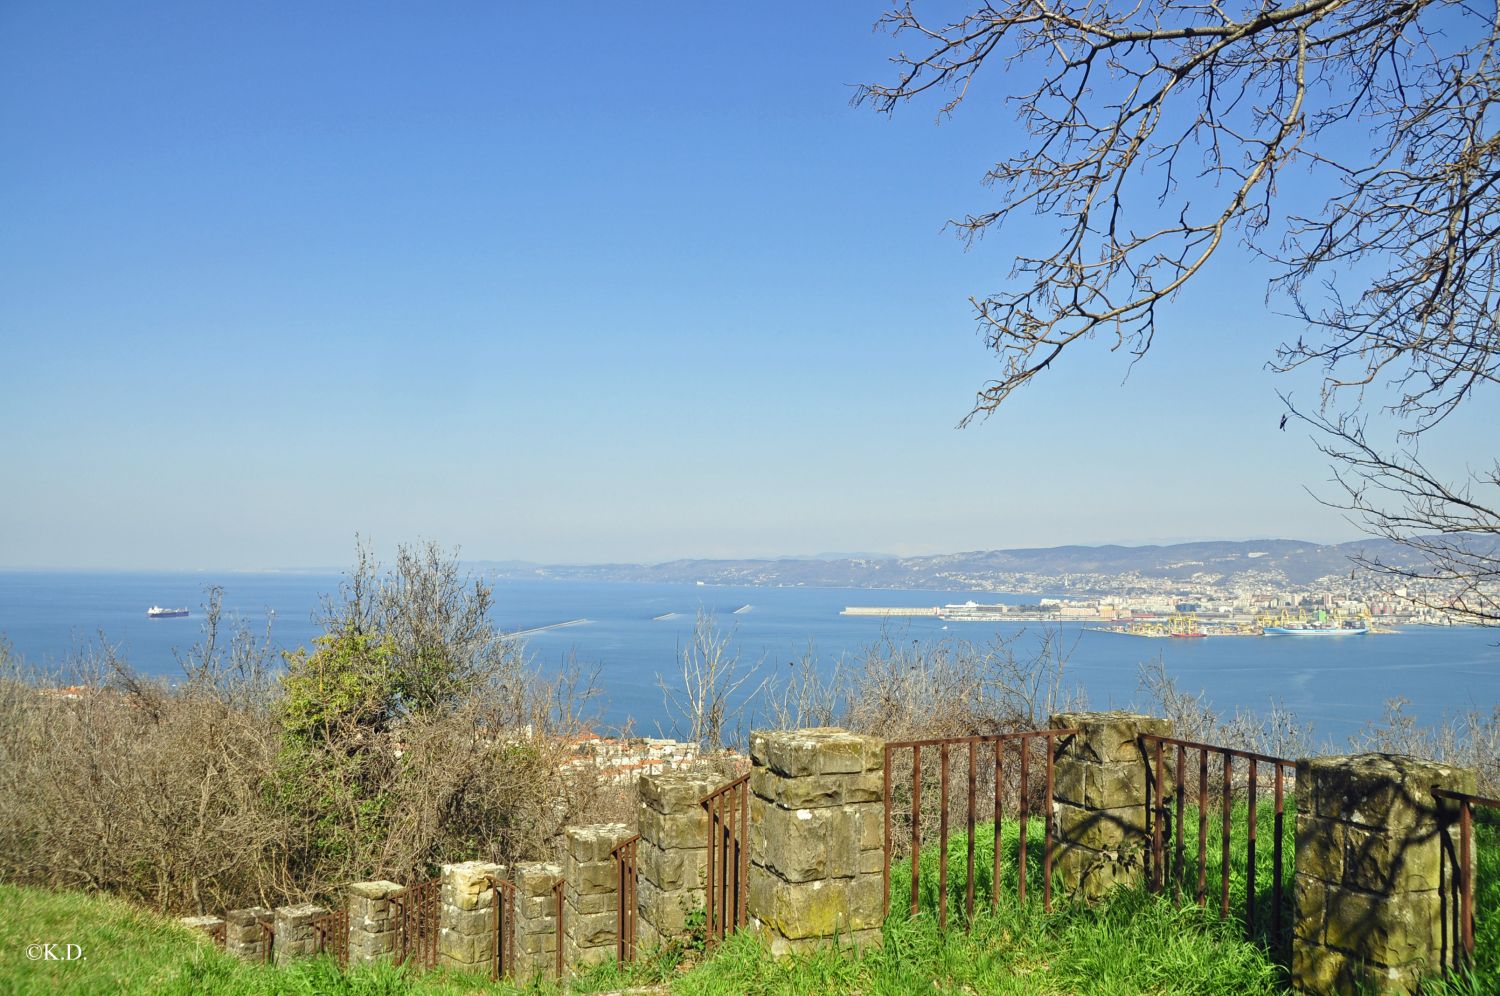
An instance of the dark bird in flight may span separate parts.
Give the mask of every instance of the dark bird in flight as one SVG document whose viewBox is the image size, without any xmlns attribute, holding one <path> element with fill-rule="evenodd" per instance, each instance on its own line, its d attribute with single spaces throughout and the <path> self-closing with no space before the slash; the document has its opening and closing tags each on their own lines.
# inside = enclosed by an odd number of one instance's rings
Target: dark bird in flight
<svg viewBox="0 0 1500 996">
<path fill-rule="evenodd" d="M 1286 427 L 1288 419 L 1288 414 L 1284 413 L 1281 417 L 1279 427 L 1283 432 Z"/>
</svg>

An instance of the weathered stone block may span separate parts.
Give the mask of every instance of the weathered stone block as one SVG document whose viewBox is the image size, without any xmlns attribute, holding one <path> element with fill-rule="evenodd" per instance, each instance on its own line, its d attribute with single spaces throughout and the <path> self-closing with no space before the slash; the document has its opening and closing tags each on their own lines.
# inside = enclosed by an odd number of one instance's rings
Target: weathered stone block
<svg viewBox="0 0 1500 996">
<path fill-rule="evenodd" d="M 799 882 L 828 877 L 849 877 L 858 873 L 860 844 L 864 831 L 863 815 L 856 806 L 784 811 L 780 819 L 765 821 L 758 834 L 764 842 L 757 852 L 761 863 L 788 881 Z"/>
<path fill-rule="evenodd" d="M 1054 854 L 1054 869 L 1076 894 L 1091 899 L 1105 896 L 1118 885 L 1133 885 L 1140 881 L 1143 869 L 1144 851 L 1138 848 L 1131 850 L 1097 850 L 1070 843 L 1057 844 Z"/>
<path fill-rule="evenodd" d="M 763 869 L 752 866 L 749 901 L 756 911 L 755 918 L 779 936 L 790 939 L 832 938 L 879 927 L 882 917 L 882 895 L 879 879 L 829 879 L 807 882 L 786 882 Z"/>
<path fill-rule="evenodd" d="M 285 965 L 295 960 L 313 956 L 317 944 L 310 925 L 313 920 L 328 914 L 328 908 L 309 903 L 276 908 L 274 922 L 275 934 L 273 948 L 273 960 L 278 965 Z"/>
<path fill-rule="evenodd" d="M 1344 836 L 1343 884 L 1370 892 L 1388 894 L 1436 890 L 1442 886 L 1442 846 L 1440 834 L 1434 825 L 1428 833 L 1420 833 L 1417 828 L 1398 834 L 1349 826 Z"/>
<path fill-rule="evenodd" d="M 648 879 L 663 889 L 702 889 L 706 880 L 707 858 L 707 847 L 693 848 L 662 849 L 649 845 L 643 840 L 639 852 L 639 866 L 641 878 Z"/>
<path fill-rule="evenodd" d="M 1114 850 L 1124 847 L 1143 848 L 1146 844 L 1146 823 L 1144 807 L 1104 810 L 1083 808 L 1063 803 L 1056 803 L 1054 807 L 1057 831 L 1059 840 L 1098 850 Z"/>
<path fill-rule="evenodd" d="M 839 728 L 830 727 L 786 731 L 753 733 L 751 739 L 751 754 L 753 764 L 767 768 L 777 775 L 790 778 L 827 774 L 845 774 L 883 770 L 884 742 L 876 738 L 859 735 Z"/>
<path fill-rule="evenodd" d="M 1293 882 L 1293 935 L 1301 941 L 1319 944 L 1323 942 L 1328 901 L 1327 896 L 1328 883 L 1317 877 L 1301 874 L 1300 869 Z"/>
<path fill-rule="evenodd" d="M 252 927 L 258 929 L 260 924 L 274 922 L 274 912 L 268 908 L 258 906 L 228 911 L 225 915 L 225 922 L 232 927 Z"/>
<path fill-rule="evenodd" d="M 618 844 L 632 835 L 623 823 L 576 826 L 565 827 L 566 849 L 570 859 L 580 863 L 607 861 Z"/>
<path fill-rule="evenodd" d="M 699 812 L 707 814 L 699 802 L 719 787 L 719 779 L 703 773 L 685 772 L 667 772 L 639 776 L 638 785 L 640 799 L 643 806 L 662 814 Z"/>
<path fill-rule="evenodd" d="M 489 880 L 504 878 L 506 866 L 490 862 L 470 861 L 460 863 L 443 865 L 441 869 L 440 900 L 441 905 L 465 911 L 488 908 L 493 899 L 493 888 Z"/>
<path fill-rule="evenodd" d="M 1049 726 L 1054 729 L 1078 728 L 1081 732 L 1065 743 L 1059 740 L 1059 760 L 1072 759 L 1095 763 L 1126 762 L 1142 763 L 1145 758 L 1138 739 L 1142 734 L 1168 737 L 1172 735 L 1172 724 L 1167 720 L 1127 711 L 1108 711 L 1104 712 L 1071 712 L 1055 714 L 1049 719 Z"/>
<path fill-rule="evenodd" d="M 1318 816 L 1375 828 L 1409 827 L 1420 821 L 1436 821 L 1438 808 L 1430 790 L 1435 784 L 1470 793 L 1475 790 L 1476 776 L 1474 771 L 1405 755 L 1371 753 L 1356 755 L 1299 759 L 1297 766 L 1298 797 L 1309 801 Z"/>
<path fill-rule="evenodd" d="M 640 832 L 643 840 L 665 848 L 706 848 L 709 835 L 709 817 L 706 809 L 699 808 L 697 812 L 687 812 L 664 814 L 654 809 L 643 807 L 640 812 Z"/>
<path fill-rule="evenodd" d="M 1345 835 L 1348 829 L 1348 824 L 1316 816 L 1297 813 L 1295 824 L 1295 867 L 1298 877 L 1313 877 L 1329 883 L 1341 884 L 1344 880 Z"/>
<path fill-rule="evenodd" d="M 440 929 L 437 941 L 438 949 L 438 961 L 441 966 L 472 970 L 478 966 L 489 964 L 495 955 L 496 935 L 492 932 L 473 934 L 461 934 L 445 929 Z"/>
<path fill-rule="evenodd" d="M 883 797 L 883 773 L 879 771 L 863 771 L 852 773 L 828 775 L 810 775 L 803 777 L 784 777 L 767 768 L 754 768 L 751 773 L 750 786 L 752 793 L 783 808 L 790 809 L 816 808 L 863 802 L 879 802 Z"/>
</svg>

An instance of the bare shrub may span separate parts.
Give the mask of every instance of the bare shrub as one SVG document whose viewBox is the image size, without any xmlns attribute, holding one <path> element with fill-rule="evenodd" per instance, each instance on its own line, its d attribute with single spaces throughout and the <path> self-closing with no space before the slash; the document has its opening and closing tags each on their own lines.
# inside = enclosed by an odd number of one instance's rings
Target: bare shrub
<svg viewBox="0 0 1500 996">
<path fill-rule="evenodd" d="M 745 686 L 759 675 L 761 664 L 743 662 L 733 647 L 734 630 L 723 631 L 712 612 L 699 609 L 688 644 L 678 648 L 679 673 L 676 682 L 671 684 L 659 673 L 657 679 L 674 732 L 697 744 L 701 752 L 716 751 L 725 745 L 728 731 L 735 743 L 746 743 L 748 736 L 744 711 L 740 704 L 754 697 L 763 686 L 763 681 L 744 693 Z M 731 719 L 737 721 L 733 731 L 728 730 Z"/>
<path fill-rule="evenodd" d="M 1292 710 L 1273 697 L 1264 713 L 1238 709 L 1228 718 L 1208 704 L 1204 691 L 1193 694 L 1182 690 L 1176 678 L 1168 674 L 1162 656 L 1140 665 L 1139 689 L 1147 696 L 1143 710 L 1167 719 L 1173 724 L 1174 736 L 1183 739 L 1288 759 L 1306 756 L 1315 749 L 1311 723 L 1301 723 Z"/>
<path fill-rule="evenodd" d="M 452 562 L 430 547 L 403 552 L 392 572 L 382 574 L 364 552 L 329 620 L 332 651 L 291 656 L 291 671 L 279 667 L 268 640 L 222 618 L 218 591 L 209 590 L 201 642 L 178 657 L 183 676 L 176 683 L 140 676 L 103 639 L 77 653 L 66 669 L 48 674 L 30 668 L 0 645 L 0 879 L 43 886 L 110 891 L 173 913 L 335 897 L 349 881 L 379 876 L 406 882 L 445 861 L 485 856 L 505 860 L 556 857 L 561 826 L 620 810 L 623 789 L 576 766 L 573 739 L 586 725 L 593 681 L 577 667 L 543 678 L 515 641 L 493 631 L 486 620 L 489 588 L 456 574 Z M 373 656 L 339 657 L 351 632 Z M 374 674 L 339 665 L 381 663 Z"/>
<path fill-rule="evenodd" d="M 1380 720 L 1367 723 L 1350 742 L 1352 750 L 1407 754 L 1474 768 L 1478 774 L 1480 794 L 1500 795 L 1500 705 L 1488 713 L 1472 710 L 1458 717 L 1451 717 L 1434 726 L 1421 726 L 1407 710 L 1410 704 L 1403 696 L 1387 701 L 1385 713 Z"/>
<path fill-rule="evenodd" d="M 1081 689 L 1063 684 L 1067 655 L 1059 631 L 1043 629 L 1034 650 L 1026 652 L 1026 633 L 997 638 L 985 645 L 947 639 L 925 644 L 886 633 L 878 642 L 864 649 L 853 665 L 845 721 L 851 728 L 895 739 L 928 738 L 987 734 L 1042 727 L 1050 714 L 1079 705 L 1084 698 Z"/>
</svg>

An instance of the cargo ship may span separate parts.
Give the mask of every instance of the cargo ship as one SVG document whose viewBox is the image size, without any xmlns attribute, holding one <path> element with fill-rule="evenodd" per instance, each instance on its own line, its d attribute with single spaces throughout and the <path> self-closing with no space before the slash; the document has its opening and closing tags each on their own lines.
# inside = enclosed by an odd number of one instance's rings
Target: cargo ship
<svg viewBox="0 0 1500 996">
<path fill-rule="evenodd" d="M 146 614 L 148 618 L 170 618 L 185 617 L 189 615 L 189 610 L 186 608 L 165 608 L 158 606 L 153 606 L 148 609 Z"/>
<path fill-rule="evenodd" d="M 1365 625 L 1351 626 L 1319 625 L 1286 625 L 1284 626 L 1268 626 L 1263 631 L 1265 636 L 1287 636 L 1306 637 L 1315 636 L 1319 637 L 1334 636 L 1363 635 L 1369 631 Z"/>
</svg>

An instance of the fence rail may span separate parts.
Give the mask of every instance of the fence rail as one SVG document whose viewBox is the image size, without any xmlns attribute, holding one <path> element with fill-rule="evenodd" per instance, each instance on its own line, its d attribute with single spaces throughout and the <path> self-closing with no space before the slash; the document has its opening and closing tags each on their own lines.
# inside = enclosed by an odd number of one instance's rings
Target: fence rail
<svg viewBox="0 0 1500 996">
<path fill-rule="evenodd" d="M 706 901 L 707 944 L 711 947 L 746 923 L 749 873 L 749 773 L 720 787 L 699 801 L 708 814 Z"/>
<path fill-rule="evenodd" d="M 618 844 L 611 852 L 611 859 L 616 863 L 617 889 L 617 922 L 616 937 L 617 961 L 621 966 L 634 962 L 636 953 L 638 914 L 637 892 L 638 882 L 638 847 L 641 835 L 637 834 Z M 561 970 L 559 961 L 559 978 Z"/>
<path fill-rule="evenodd" d="M 1208 906 L 1208 851 L 1210 799 L 1216 788 L 1219 799 L 1219 915 L 1222 920 L 1230 915 L 1233 800 L 1242 791 L 1247 803 L 1246 856 L 1246 929 L 1248 936 L 1257 937 L 1258 808 L 1260 788 L 1268 773 L 1274 801 L 1272 821 L 1272 860 L 1269 944 L 1275 949 L 1283 945 L 1286 789 L 1288 772 L 1295 784 L 1295 761 L 1274 756 L 1176 738 L 1144 734 L 1139 738 L 1146 765 L 1148 795 L 1147 822 L 1149 841 L 1148 887 L 1162 893 L 1170 880 L 1174 900 L 1181 902 L 1185 884 L 1193 886 L 1193 897 L 1200 906 Z M 1197 752 L 1197 845 L 1196 878 L 1192 878 L 1185 853 L 1189 755 Z M 1175 754 L 1171 766 L 1171 806 L 1167 803 L 1168 750 Z M 1242 762 L 1244 775 L 1236 775 L 1236 761 Z"/>
<path fill-rule="evenodd" d="M 427 968 L 435 967 L 437 960 L 437 950 L 440 880 L 435 878 L 411 885 L 391 898 L 398 910 L 396 918 L 397 930 L 395 961 L 397 965 L 406 964 Z"/>
<path fill-rule="evenodd" d="M 1058 729 L 989 735 L 901 741 L 886 744 L 883 771 L 884 820 L 883 909 L 889 914 L 892 860 L 896 849 L 895 831 L 894 768 L 901 753 L 911 752 L 911 779 L 909 804 L 910 908 L 914 916 L 920 905 L 920 870 L 924 815 L 922 798 L 924 789 L 923 750 L 937 751 L 939 861 L 938 914 L 940 928 L 946 928 L 948 916 L 948 846 L 951 828 L 951 763 L 956 752 L 966 765 L 967 783 L 966 803 L 962 810 L 967 839 L 964 908 L 966 916 L 972 917 L 975 905 L 976 826 L 979 814 L 979 787 L 982 781 L 992 785 L 994 854 L 991 872 L 991 904 L 998 906 L 1002 871 L 1002 837 L 1007 797 L 1012 800 L 1018 827 L 1017 898 L 1024 903 L 1027 893 L 1029 822 L 1033 814 L 1031 757 L 1038 745 L 1044 745 L 1045 787 L 1037 809 L 1044 820 L 1042 885 L 1044 908 L 1051 910 L 1052 855 L 1055 830 L 1052 801 L 1054 766 L 1058 739 L 1077 735 L 1077 729 Z M 1006 764 L 1013 743 L 1018 760 L 1016 781 L 1013 786 L 1007 781 Z"/>
<path fill-rule="evenodd" d="M 314 954 L 331 954 L 341 968 L 347 967 L 349 955 L 349 909 L 345 907 L 330 912 L 314 919 L 309 924 L 314 940 Z"/>
<path fill-rule="evenodd" d="M 1476 806 L 1500 812 L 1500 799 L 1491 798 L 1433 787 L 1432 794 L 1436 799 L 1458 803 L 1459 836 L 1456 851 L 1450 846 L 1447 850 L 1453 865 L 1453 877 L 1458 893 L 1458 960 L 1461 965 L 1472 965 L 1475 952 L 1475 866 L 1477 862 L 1474 829 L 1474 811 Z"/>
<path fill-rule="evenodd" d="M 487 883 L 494 892 L 492 900 L 492 935 L 491 980 L 496 981 L 503 977 L 514 975 L 516 921 L 515 898 L 516 889 L 513 882 L 493 876 L 485 876 Z"/>
</svg>

